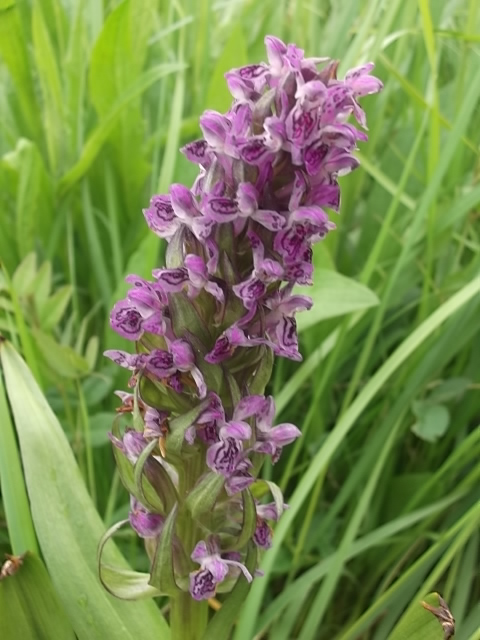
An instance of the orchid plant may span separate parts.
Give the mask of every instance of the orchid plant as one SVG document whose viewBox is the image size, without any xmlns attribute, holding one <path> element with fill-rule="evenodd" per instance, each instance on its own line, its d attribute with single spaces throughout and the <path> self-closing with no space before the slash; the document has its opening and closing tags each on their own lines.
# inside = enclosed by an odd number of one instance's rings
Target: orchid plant
<svg viewBox="0 0 480 640">
<path fill-rule="evenodd" d="M 258 554 L 272 545 L 272 525 L 286 508 L 279 487 L 258 477 L 264 460 L 278 461 L 283 448 L 302 434 L 290 423 L 275 424 L 274 398 L 264 395 L 276 356 L 301 361 L 294 314 L 312 308 L 311 298 L 295 293 L 295 285 L 313 284 L 312 246 L 335 228 L 326 211 L 340 211 L 339 178 L 359 166 L 354 151 L 367 134 L 347 121 L 351 114 L 364 130 L 367 118 L 357 99 L 379 91 L 383 84 L 371 74 L 372 63 L 350 70 L 341 81 L 337 76 L 338 62 L 322 58 L 305 58 L 302 49 L 271 36 L 265 39 L 268 61 L 228 71 L 225 77 L 234 102 L 226 115 L 207 110 L 199 119 L 203 137 L 181 149 L 187 158 L 200 168 L 192 188 L 173 183 L 167 195 L 154 195 L 144 213 L 149 228 L 168 243 L 165 267 L 154 270 L 151 282 L 131 274 L 127 278 L 130 288 L 125 299 L 116 303 L 111 314 L 111 326 L 120 336 L 134 342 L 134 353 L 110 349 L 105 355 L 131 372 L 130 392 L 116 391 L 122 403 L 117 411 L 130 422 L 123 432 L 118 420 L 111 435 L 120 476 L 131 497 L 130 525 L 145 542 L 150 561 L 149 583 L 153 593 L 171 596 L 170 622 L 173 640 L 194 640 L 203 637 L 208 620 L 208 600 L 220 593 L 227 593 L 243 578 L 250 582 L 258 572 Z"/>
</svg>

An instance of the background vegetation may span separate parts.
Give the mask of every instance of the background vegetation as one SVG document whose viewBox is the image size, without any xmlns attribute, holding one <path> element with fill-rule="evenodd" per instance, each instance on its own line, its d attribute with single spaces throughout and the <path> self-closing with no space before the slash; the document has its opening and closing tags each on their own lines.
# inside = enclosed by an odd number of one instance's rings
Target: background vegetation
<svg viewBox="0 0 480 640">
<path fill-rule="evenodd" d="M 281 419 L 297 423 L 305 434 L 265 476 L 280 484 L 291 507 L 277 528 L 274 548 L 264 559 L 265 578 L 255 581 L 236 628 L 234 640 L 251 640 L 254 636 L 288 640 L 387 638 L 405 606 L 433 590 L 441 592 L 455 614 L 458 640 L 480 639 L 479 525 L 480 521 L 480 312 L 479 142 L 480 138 L 480 5 L 474 0 L 335 0 L 223 0 L 24 1 L 0 0 L 0 330 L 24 357 L 67 436 L 104 529 L 128 513 L 127 494 L 119 483 L 107 438 L 117 402 L 112 392 L 126 381 L 101 355 L 104 349 L 123 346 L 108 325 L 109 308 L 124 293 L 124 276 L 132 272 L 149 277 L 152 267 L 161 265 L 162 243 L 148 231 L 141 212 L 151 194 L 166 192 L 171 181 L 191 184 L 197 167 L 189 166 L 177 148 L 199 135 L 197 119 L 204 108 L 225 110 L 230 102 L 223 78 L 225 70 L 265 58 L 263 37 L 270 33 L 303 47 L 308 54 L 340 58 L 340 72 L 371 59 L 386 87 L 380 96 L 365 100 L 370 140 L 360 148 L 361 169 L 342 180 L 342 209 L 337 228 L 316 252 L 315 310 L 300 322 L 304 363 L 277 362 L 271 386 Z M 48 445 L 54 429 L 41 432 L 44 445 L 29 453 L 39 408 L 20 416 L 24 388 L 4 364 L 9 400 L 17 428 L 34 521 L 32 525 L 3 386 L 0 379 L 0 552 L 36 546 L 34 527 L 48 561 L 48 531 L 59 526 L 53 543 L 59 558 L 46 563 L 59 590 L 59 564 L 68 565 L 74 539 L 80 540 L 85 522 L 78 515 L 67 532 L 55 518 L 59 501 L 75 512 L 77 499 L 63 449 Z M 146 570 L 147 558 L 132 532 L 119 533 L 119 545 L 133 567 Z M 62 493 L 57 496 L 47 489 L 54 473 Z"/>
</svg>

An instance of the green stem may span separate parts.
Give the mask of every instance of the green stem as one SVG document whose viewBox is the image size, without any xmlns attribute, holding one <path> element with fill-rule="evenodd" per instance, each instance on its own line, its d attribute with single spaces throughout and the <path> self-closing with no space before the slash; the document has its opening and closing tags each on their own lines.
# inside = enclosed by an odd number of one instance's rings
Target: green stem
<svg viewBox="0 0 480 640">
<path fill-rule="evenodd" d="M 171 632 L 171 640 L 202 640 L 208 621 L 208 603 L 204 601 L 200 602 L 194 600 L 188 592 L 183 592 L 171 600 L 170 626 Z M 180 506 L 177 521 L 176 532 L 188 557 L 189 557 L 198 538 L 198 532 L 190 513 L 183 502 L 190 490 L 195 484 L 197 478 L 202 474 L 204 462 L 197 455 L 196 459 L 192 459 L 180 477 L 179 494 Z M 192 564 L 191 569 L 198 568 Z"/>
<path fill-rule="evenodd" d="M 200 602 L 195 601 L 189 593 L 182 593 L 171 601 L 170 625 L 171 633 L 171 640 L 201 640 L 204 634 L 208 620 L 208 603 L 204 601 Z"/>
</svg>

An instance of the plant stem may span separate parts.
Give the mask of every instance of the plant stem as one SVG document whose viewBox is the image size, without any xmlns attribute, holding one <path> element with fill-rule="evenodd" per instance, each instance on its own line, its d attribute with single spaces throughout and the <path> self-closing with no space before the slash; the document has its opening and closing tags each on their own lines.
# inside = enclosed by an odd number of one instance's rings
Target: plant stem
<svg viewBox="0 0 480 640">
<path fill-rule="evenodd" d="M 208 617 L 208 603 L 204 601 L 200 602 L 195 601 L 189 593 L 182 593 L 171 601 L 170 625 L 171 631 L 171 640 L 201 640 L 204 634 L 207 625 Z"/>
<path fill-rule="evenodd" d="M 171 640 L 202 640 L 208 621 L 208 605 L 206 601 L 199 602 L 194 600 L 189 592 L 183 592 L 171 600 L 170 626 L 171 630 Z M 193 550 L 197 536 L 195 524 L 183 501 L 195 483 L 195 481 L 202 473 L 202 461 L 193 459 L 180 478 L 179 497 L 181 503 L 177 520 L 177 533 L 188 557 Z M 191 569 L 197 568 L 192 564 Z"/>
</svg>

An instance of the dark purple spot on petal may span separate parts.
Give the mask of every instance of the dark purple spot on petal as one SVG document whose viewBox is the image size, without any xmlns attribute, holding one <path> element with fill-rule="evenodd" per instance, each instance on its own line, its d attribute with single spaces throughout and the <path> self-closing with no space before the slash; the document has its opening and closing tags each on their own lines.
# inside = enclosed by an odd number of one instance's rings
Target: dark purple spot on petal
<svg viewBox="0 0 480 640">
<path fill-rule="evenodd" d="M 190 574 L 190 593 L 195 600 L 202 600 L 212 598 L 215 594 L 215 582 L 213 574 L 207 569 L 204 569 Z"/>
</svg>

